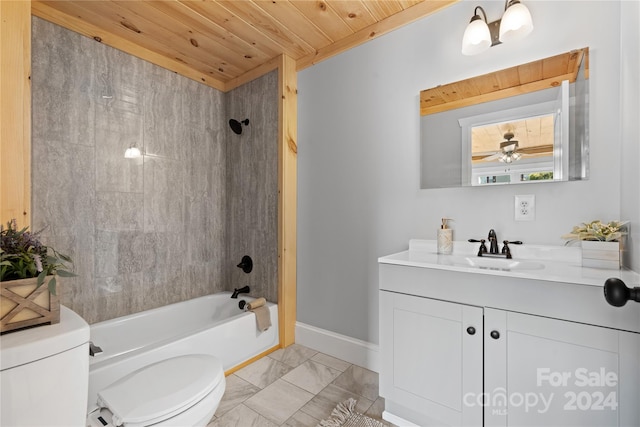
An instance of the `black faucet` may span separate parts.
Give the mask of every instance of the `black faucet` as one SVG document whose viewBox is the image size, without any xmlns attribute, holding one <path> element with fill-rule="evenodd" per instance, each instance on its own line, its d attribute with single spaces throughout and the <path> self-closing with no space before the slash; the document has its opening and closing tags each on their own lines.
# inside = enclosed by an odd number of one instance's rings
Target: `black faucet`
<svg viewBox="0 0 640 427">
<path fill-rule="evenodd" d="M 497 254 L 499 253 L 497 237 L 496 233 L 495 233 L 494 229 L 491 229 L 488 234 L 488 239 L 490 247 L 489 250 L 489 254 Z"/>
<path fill-rule="evenodd" d="M 237 299 L 238 295 L 242 293 L 248 293 L 250 292 L 250 288 L 247 284 L 247 286 L 240 288 L 239 289 L 235 288 L 231 297 L 233 299 Z"/>
<path fill-rule="evenodd" d="M 484 239 L 478 240 L 474 239 L 470 239 L 467 241 L 474 243 L 480 243 L 480 245 L 477 256 L 481 257 L 484 256 L 504 256 L 508 259 L 512 259 L 512 255 L 508 244 L 513 244 L 520 245 L 524 243 L 521 241 L 512 241 L 504 240 L 503 243 L 504 245 L 501 251 L 499 251 L 498 246 L 497 236 L 494 229 L 490 229 L 488 236 L 488 240 L 490 245 L 489 251 L 485 244 L 486 240 Z"/>
</svg>

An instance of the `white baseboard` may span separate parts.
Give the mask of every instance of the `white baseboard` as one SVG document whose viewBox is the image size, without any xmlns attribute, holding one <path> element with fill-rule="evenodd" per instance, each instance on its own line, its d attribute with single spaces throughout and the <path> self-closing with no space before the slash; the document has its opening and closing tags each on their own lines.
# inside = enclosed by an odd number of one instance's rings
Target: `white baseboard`
<svg viewBox="0 0 640 427">
<path fill-rule="evenodd" d="M 402 427 L 419 427 L 418 425 L 410 422 L 402 418 L 392 414 L 386 411 L 383 411 L 382 416 L 383 420 L 387 421 L 397 426 Z"/>
<path fill-rule="evenodd" d="M 348 362 L 365 368 L 375 372 L 379 372 L 380 363 L 379 346 L 371 343 L 350 337 L 302 323 L 296 321 L 295 339 L 296 343 L 313 349 Z"/>
</svg>

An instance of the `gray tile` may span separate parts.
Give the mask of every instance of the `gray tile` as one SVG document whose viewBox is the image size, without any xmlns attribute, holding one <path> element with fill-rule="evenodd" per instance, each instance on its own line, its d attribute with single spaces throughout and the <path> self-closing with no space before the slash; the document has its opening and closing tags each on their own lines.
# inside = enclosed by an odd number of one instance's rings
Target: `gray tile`
<svg viewBox="0 0 640 427">
<path fill-rule="evenodd" d="M 207 427 L 275 427 L 278 425 L 273 423 L 264 417 L 242 404 L 240 404 L 234 409 L 219 417 L 215 417 L 212 421 L 207 424 Z"/>
<path fill-rule="evenodd" d="M 319 424 L 320 420 L 316 419 L 305 413 L 301 411 L 298 411 L 282 425 L 289 427 L 315 427 Z"/>
<path fill-rule="evenodd" d="M 226 388 L 222 399 L 216 412 L 216 417 L 219 417 L 233 409 L 260 390 L 257 386 L 253 385 L 233 374 L 226 378 Z"/>
<path fill-rule="evenodd" d="M 95 132 L 96 151 L 95 168 L 95 183 L 97 191 L 118 192 L 136 192 L 141 193 L 143 189 L 143 164 L 141 158 L 129 159 L 124 157 L 125 149 L 134 146 L 144 151 L 143 138 L 142 115 L 98 104 L 96 108 L 97 113 Z"/>
<path fill-rule="evenodd" d="M 316 394 L 322 390 L 336 378 L 340 375 L 340 371 L 331 368 L 316 362 L 308 360 L 282 377 L 282 379 L 312 393 Z"/>
<path fill-rule="evenodd" d="M 121 274 L 139 272 L 143 270 L 144 245 L 144 233 L 141 231 L 122 231 L 118 233 L 118 272 Z"/>
<path fill-rule="evenodd" d="M 304 405 L 313 398 L 313 394 L 299 388 L 283 380 L 278 380 L 270 385 L 247 400 L 244 404 L 276 424 L 281 425 L 295 413 Z"/>
<path fill-rule="evenodd" d="M 183 212 L 184 198 L 181 196 L 184 188 L 183 181 L 185 174 L 181 167 L 180 162 L 171 159 L 145 156 L 144 161 L 144 232 L 161 232 L 181 230 L 184 218 Z"/>
<path fill-rule="evenodd" d="M 343 372 L 352 365 L 350 363 L 334 357 L 327 355 L 323 353 L 318 353 L 313 356 L 311 360 L 315 361 L 324 365 Z"/>
<path fill-rule="evenodd" d="M 95 277 L 97 278 L 114 276 L 118 274 L 118 233 L 116 232 L 101 230 L 96 230 L 96 242 L 95 251 L 96 255 L 95 262 Z"/>
<path fill-rule="evenodd" d="M 269 355 L 271 358 L 279 361 L 293 367 L 296 367 L 303 363 L 314 356 L 318 352 L 308 348 L 297 344 L 293 344 L 285 349 L 280 349 L 274 352 Z"/>
<path fill-rule="evenodd" d="M 261 388 L 264 388 L 279 379 L 288 372 L 292 370 L 292 367 L 267 357 L 263 357 L 263 358 L 241 369 L 235 373 L 237 376 Z"/>
<path fill-rule="evenodd" d="M 378 382 L 378 375 L 377 373 L 355 365 L 352 365 L 332 383 L 344 389 L 373 401 L 373 400 L 377 399 L 379 391 Z"/>
<path fill-rule="evenodd" d="M 143 226 L 143 197 L 142 193 L 102 192 L 97 192 L 96 197 L 96 228 L 104 230 L 118 231 L 127 230 L 142 230 Z"/>
<path fill-rule="evenodd" d="M 368 410 L 373 401 L 334 385 L 330 384 L 300 409 L 301 411 L 317 419 L 321 420 L 329 417 L 336 405 L 350 398 L 357 399 L 356 411 L 362 413 Z"/>
</svg>

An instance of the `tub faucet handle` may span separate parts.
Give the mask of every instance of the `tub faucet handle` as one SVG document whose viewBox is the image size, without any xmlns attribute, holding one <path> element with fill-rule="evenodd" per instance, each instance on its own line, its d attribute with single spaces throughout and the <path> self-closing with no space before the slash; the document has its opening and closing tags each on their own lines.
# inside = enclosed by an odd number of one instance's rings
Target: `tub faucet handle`
<svg viewBox="0 0 640 427">
<path fill-rule="evenodd" d="M 89 355 L 92 357 L 94 357 L 102 353 L 103 351 L 100 347 L 96 345 L 92 342 L 90 340 L 89 345 Z"/>
</svg>

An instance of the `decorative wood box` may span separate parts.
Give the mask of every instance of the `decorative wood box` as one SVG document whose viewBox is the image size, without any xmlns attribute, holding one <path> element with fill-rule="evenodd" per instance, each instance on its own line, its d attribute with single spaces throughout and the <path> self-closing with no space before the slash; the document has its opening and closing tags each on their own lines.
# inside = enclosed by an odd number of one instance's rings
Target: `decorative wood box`
<svg viewBox="0 0 640 427">
<path fill-rule="evenodd" d="M 601 268 L 606 269 L 619 269 L 621 265 L 620 262 L 620 255 L 622 247 L 620 242 L 588 241 L 581 241 L 582 253 L 582 266 L 585 267 Z"/>
<path fill-rule="evenodd" d="M 58 295 L 52 295 L 48 290 L 48 283 L 51 277 L 47 277 L 42 285 L 38 288 L 36 278 L 7 281 L 0 282 L 0 333 L 3 333 L 41 324 L 54 324 L 60 322 L 60 307 Z M 58 282 L 58 292 L 60 287 Z"/>
</svg>

